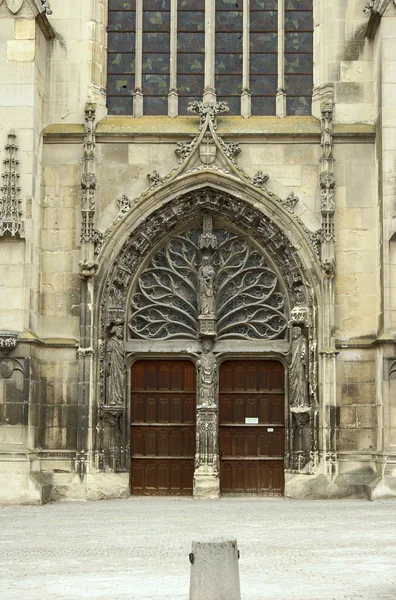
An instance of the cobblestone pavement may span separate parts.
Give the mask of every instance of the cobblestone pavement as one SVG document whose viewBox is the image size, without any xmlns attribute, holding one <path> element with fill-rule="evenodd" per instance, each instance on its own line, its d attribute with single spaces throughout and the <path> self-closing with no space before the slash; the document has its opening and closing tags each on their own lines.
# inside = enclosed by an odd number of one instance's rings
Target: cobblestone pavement
<svg viewBox="0 0 396 600">
<path fill-rule="evenodd" d="M 275 599 L 280 600 L 331 600 L 396 598 L 396 503 L 388 502 L 371 503 L 357 500 L 329 501 L 288 501 L 283 499 L 229 498 L 218 501 L 195 501 L 184 498 L 133 498 L 125 500 L 94 502 L 55 503 L 41 507 L 0 507 L 0 600 L 38 600 L 123 599 L 187 600 L 190 568 L 188 558 L 192 537 L 211 534 L 236 536 L 241 553 L 240 571 L 243 600 Z"/>
</svg>

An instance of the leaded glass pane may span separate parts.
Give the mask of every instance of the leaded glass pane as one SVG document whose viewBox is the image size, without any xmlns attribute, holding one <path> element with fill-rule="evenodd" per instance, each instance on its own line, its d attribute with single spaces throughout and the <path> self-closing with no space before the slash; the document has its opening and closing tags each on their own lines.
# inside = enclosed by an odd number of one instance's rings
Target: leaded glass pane
<svg viewBox="0 0 396 600">
<path fill-rule="evenodd" d="M 278 33 L 270 33 L 263 32 L 259 33 L 250 33 L 250 51 L 253 53 L 277 53 L 278 37 Z"/>
<path fill-rule="evenodd" d="M 263 11 L 259 12 L 258 11 L 250 13 L 250 30 L 262 32 L 263 31 L 270 32 L 268 31 L 277 32 L 278 30 L 278 15 L 277 11 Z"/>
<path fill-rule="evenodd" d="M 119 75 L 109 75 L 108 79 L 107 88 L 107 92 L 109 96 L 117 96 L 115 95 L 124 96 L 132 96 L 134 89 L 134 76 L 126 76 L 121 74 Z"/>
<path fill-rule="evenodd" d="M 242 79 L 240 75 L 216 75 L 215 80 L 216 89 L 219 96 L 232 95 L 240 95 L 242 91 Z"/>
<path fill-rule="evenodd" d="M 164 53 L 169 52 L 170 44 L 170 35 L 163 33 L 143 33 L 143 39 L 142 43 L 144 51 L 148 53 L 152 52 L 155 53 Z"/>
<path fill-rule="evenodd" d="M 156 73 L 160 74 L 165 73 L 169 73 L 170 65 L 170 59 L 169 54 L 143 54 L 142 59 L 142 73 Z"/>
<path fill-rule="evenodd" d="M 109 12 L 109 18 L 108 31 L 114 31 L 135 32 L 135 27 L 136 23 L 135 18 L 135 12 L 130 12 L 123 11 L 121 12 Z"/>
<path fill-rule="evenodd" d="M 109 52 L 133 53 L 134 55 L 135 49 L 135 33 L 128 33 L 120 32 L 122 33 L 114 32 L 108 32 L 108 44 Z"/>
<path fill-rule="evenodd" d="M 177 67 L 178 74 L 198 73 L 203 75 L 204 71 L 204 54 L 183 54 L 179 53 L 178 56 L 178 69 Z"/>
<path fill-rule="evenodd" d="M 285 5 L 286 11 L 295 10 L 311 10 L 312 12 L 312 0 L 286 0 Z"/>
<path fill-rule="evenodd" d="M 251 74 L 260 74 L 264 73 L 270 75 L 277 75 L 277 66 L 278 58 L 277 54 L 273 53 L 268 53 L 266 54 L 251 54 L 250 59 L 250 68 Z"/>
<path fill-rule="evenodd" d="M 167 115 L 168 111 L 168 99 L 167 95 L 163 97 L 155 96 L 144 96 L 143 103 L 143 110 L 144 114 L 159 115 Z"/>
<path fill-rule="evenodd" d="M 191 74 L 187 75 L 178 75 L 178 89 L 179 95 L 185 96 L 198 97 L 200 94 L 204 84 L 204 75 L 198 75 Z"/>
<path fill-rule="evenodd" d="M 178 10 L 181 11 L 204 11 L 205 9 L 205 0 L 178 0 Z"/>
<path fill-rule="evenodd" d="M 156 95 L 163 96 L 167 94 L 169 89 L 169 75 L 151 74 L 147 75 L 143 75 L 143 93 L 149 95 L 155 96 Z M 149 114 L 155 114 L 154 112 Z"/>
<path fill-rule="evenodd" d="M 216 32 L 222 32 L 235 31 L 242 32 L 243 24 L 243 15 L 242 11 L 231 11 L 227 12 L 223 11 L 216 11 Z"/>
<path fill-rule="evenodd" d="M 185 12 L 183 11 L 178 14 L 178 31 L 204 31 L 205 23 L 205 13 L 197 11 Z"/>
<path fill-rule="evenodd" d="M 190 52 L 203 53 L 205 50 L 205 33 L 178 33 L 178 50 L 181 53 L 192 53 Z"/>
<path fill-rule="evenodd" d="M 289 75 L 286 79 L 286 92 L 288 96 L 304 96 L 312 93 L 313 81 L 312 75 Z"/>
<path fill-rule="evenodd" d="M 302 73 L 312 73 L 313 58 L 313 54 L 285 54 L 285 74 Z"/>
<path fill-rule="evenodd" d="M 109 0 L 109 9 L 110 11 L 117 10 L 135 10 L 135 0 Z"/>
<path fill-rule="evenodd" d="M 112 74 L 133 74 L 135 67 L 135 54 L 108 53 L 108 66 L 109 76 Z"/>
<path fill-rule="evenodd" d="M 123 96 L 119 97 L 109 96 L 107 98 L 107 103 L 109 114 L 116 115 L 131 115 L 133 111 L 133 101 L 132 97 Z"/>
<path fill-rule="evenodd" d="M 309 32 L 313 30 L 313 15 L 312 11 L 290 11 L 286 12 L 285 19 L 285 31 L 307 31 Z"/>
<path fill-rule="evenodd" d="M 278 0 L 251 0 L 250 3 L 250 8 L 252 11 L 255 10 L 277 10 L 278 6 Z"/>
<path fill-rule="evenodd" d="M 229 73 L 242 74 L 242 66 L 243 54 L 216 54 L 216 73 L 220 74 L 224 73 L 227 74 Z"/>
<path fill-rule="evenodd" d="M 277 88 L 277 76 L 261 75 L 255 75 L 250 77 L 250 89 L 253 96 L 269 96 L 273 95 L 276 96 Z"/>
<path fill-rule="evenodd" d="M 166 32 L 170 30 L 170 12 L 151 12 L 145 11 L 143 15 L 143 25 L 144 31 L 164 31 Z"/>
<path fill-rule="evenodd" d="M 301 52 L 312 53 L 313 41 L 313 32 L 291 33 L 285 32 L 285 48 L 286 52 Z"/>
<path fill-rule="evenodd" d="M 276 115 L 276 97 L 265 97 L 261 96 L 252 98 L 252 102 L 251 111 L 253 116 L 261 116 Z"/>
<path fill-rule="evenodd" d="M 143 0 L 143 5 L 144 11 L 153 11 L 157 10 L 162 11 L 170 11 L 170 0 Z"/>
<path fill-rule="evenodd" d="M 312 96 L 310 95 L 305 97 L 287 97 L 287 115 L 305 116 L 309 116 L 311 114 L 311 110 Z"/>
<path fill-rule="evenodd" d="M 229 109 L 229 114 L 238 115 L 241 113 L 241 99 L 240 95 L 236 95 L 238 96 L 218 96 L 218 101 L 226 101 L 228 104 L 230 111 Z"/>
</svg>

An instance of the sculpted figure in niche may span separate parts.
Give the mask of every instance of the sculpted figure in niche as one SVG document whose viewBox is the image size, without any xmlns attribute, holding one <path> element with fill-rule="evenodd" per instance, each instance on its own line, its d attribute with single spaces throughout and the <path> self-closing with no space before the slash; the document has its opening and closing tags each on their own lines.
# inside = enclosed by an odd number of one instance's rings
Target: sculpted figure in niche
<svg viewBox="0 0 396 600">
<path fill-rule="evenodd" d="M 308 346 L 306 338 L 302 335 L 302 331 L 300 327 L 293 327 L 291 334 L 291 361 L 289 371 L 290 393 L 290 405 L 295 408 L 305 407 L 309 406 L 308 395 Z"/>
<path fill-rule="evenodd" d="M 125 372 L 125 353 L 123 339 L 123 329 L 122 325 L 114 325 L 111 330 L 111 336 L 107 343 L 106 360 L 106 405 L 120 406 L 124 404 Z"/>
<path fill-rule="evenodd" d="M 198 273 L 199 285 L 199 294 L 198 298 L 199 312 L 200 316 L 215 317 L 215 306 L 214 285 L 215 271 L 210 261 L 210 257 L 205 255 L 203 257 L 201 266 Z"/>
<path fill-rule="evenodd" d="M 200 358 L 197 362 L 198 376 L 198 407 L 203 408 L 214 407 L 216 402 L 218 375 L 216 359 L 212 351 L 212 343 L 209 339 L 202 342 L 202 354 Z"/>
</svg>

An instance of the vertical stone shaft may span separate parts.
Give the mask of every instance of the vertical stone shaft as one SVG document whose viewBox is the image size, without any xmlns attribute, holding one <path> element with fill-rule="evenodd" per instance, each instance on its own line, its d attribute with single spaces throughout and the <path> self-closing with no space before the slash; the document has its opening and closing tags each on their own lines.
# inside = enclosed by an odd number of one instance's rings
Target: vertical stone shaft
<svg viewBox="0 0 396 600">
<path fill-rule="evenodd" d="M 336 435 L 335 431 L 336 419 L 336 360 L 335 337 L 335 291 L 334 284 L 335 262 L 335 230 L 334 223 L 335 201 L 335 184 L 333 148 L 333 103 L 327 101 L 322 104 L 321 111 L 321 127 L 322 131 L 321 142 L 322 149 L 320 182 L 322 229 L 321 255 L 323 275 L 322 280 L 323 308 L 323 331 L 321 343 L 322 397 L 322 407 L 323 439 L 322 444 L 327 473 L 331 479 L 335 476 L 337 471 L 336 454 Z"/>
</svg>

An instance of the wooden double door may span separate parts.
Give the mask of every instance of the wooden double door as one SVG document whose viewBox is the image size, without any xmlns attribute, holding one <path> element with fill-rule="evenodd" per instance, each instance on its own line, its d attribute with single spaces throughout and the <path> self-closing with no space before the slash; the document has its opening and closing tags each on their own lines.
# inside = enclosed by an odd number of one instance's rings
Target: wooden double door
<svg viewBox="0 0 396 600">
<path fill-rule="evenodd" d="M 267 360 L 230 360 L 221 364 L 219 374 L 219 417 L 220 489 L 222 494 L 245 494 L 282 495 L 284 486 L 284 453 L 285 441 L 284 394 L 284 368 L 279 362 Z M 184 360 L 140 360 L 133 365 L 131 383 L 131 493 L 135 495 L 191 495 L 193 491 L 194 460 L 196 443 L 196 372 L 194 363 Z"/>
</svg>

